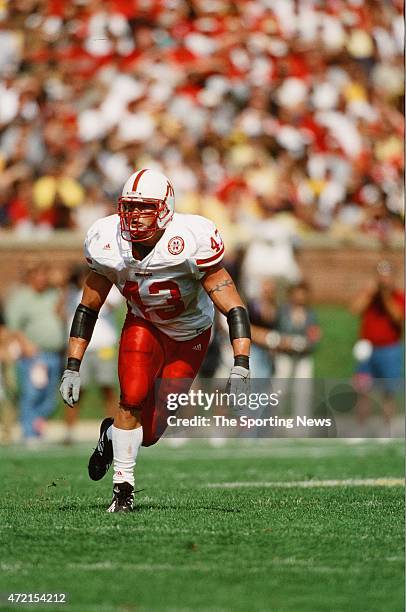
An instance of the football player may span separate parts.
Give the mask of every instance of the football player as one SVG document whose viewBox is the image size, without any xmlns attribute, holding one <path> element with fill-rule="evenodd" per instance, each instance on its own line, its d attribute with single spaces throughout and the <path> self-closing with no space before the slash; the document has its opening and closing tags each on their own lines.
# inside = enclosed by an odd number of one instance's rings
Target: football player
<svg viewBox="0 0 406 612">
<path fill-rule="evenodd" d="M 118 213 L 96 221 L 88 231 L 85 241 L 85 256 L 91 270 L 85 282 L 82 299 L 73 318 L 69 341 L 67 365 L 62 377 L 61 392 L 64 401 L 72 407 L 78 400 L 80 388 L 80 364 L 91 337 L 99 311 L 114 283 L 127 301 L 128 311 L 121 335 L 118 362 L 120 401 L 114 419 L 105 419 L 101 425 L 99 442 L 89 462 L 89 475 L 94 481 L 102 478 L 113 462 L 113 498 L 107 512 L 124 512 L 133 510 L 134 490 L 134 469 L 139 447 L 156 444 L 166 427 L 165 398 L 168 393 L 188 390 L 197 374 L 208 346 L 214 314 L 213 303 L 227 318 L 234 355 L 234 362 L 228 383 L 230 393 L 247 393 L 249 381 L 250 326 L 247 312 L 230 276 L 221 263 L 224 253 L 224 244 L 213 222 L 201 216 L 175 213 L 174 189 L 164 174 L 148 169 L 143 169 L 132 174 L 125 184 L 118 202 Z"/>
</svg>

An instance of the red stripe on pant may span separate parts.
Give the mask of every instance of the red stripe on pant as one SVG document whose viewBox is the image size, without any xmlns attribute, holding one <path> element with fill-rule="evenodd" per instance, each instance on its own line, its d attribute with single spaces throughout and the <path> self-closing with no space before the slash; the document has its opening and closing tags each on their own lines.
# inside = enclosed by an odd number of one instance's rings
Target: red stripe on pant
<svg viewBox="0 0 406 612">
<path fill-rule="evenodd" d="M 152 323 L 128 313 L 121 335 L 118 362 L 118 371 L 121 394 L 121 405 L 128 408 L 135 407 L 140 408 L 143 428 L 143 446 L 148 446 L 157 442 L 166 429 L 168 412 L 166 406 L 166 397 L 169 392 L 188 392 L 205 356 L 210 338 L 210 328 L 191 340 L 183 341 L 176 341 L 158 330 Z M 200 350 L 192 349 L 198 345 L 202 345 Z M 155 388 L 160 379 L 159 387 Z"/>
</svg>

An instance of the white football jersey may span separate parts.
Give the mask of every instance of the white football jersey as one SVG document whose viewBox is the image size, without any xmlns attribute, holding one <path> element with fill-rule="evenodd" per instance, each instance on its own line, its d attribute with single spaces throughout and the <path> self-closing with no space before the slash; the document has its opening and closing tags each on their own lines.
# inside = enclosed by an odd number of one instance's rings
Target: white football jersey
<svg viewBox="0 0 406 612">
<path fill-rule="evenodd" d="M 163 235 L 150 253 L 140 261 L 133 258 L 132 251 L 132 244 L 121 237 L 119 216 L 115 214 L 98 220 L 90 227 L 85 240 L 85 257 L 91 269 L 108 278 L 119 290 L 127 300 L 129 309 L 137 316 L 148 320 L 161 331 L 174 339 L 182 341 L 194 338 L 212 325 L 214 316 L 214 306 L 200 282 L 208 268 L 220 262 L 224 254 L 224 245 L 217 229 L 211 221 L 199 215 L 175 213 Z"/>
</svg>

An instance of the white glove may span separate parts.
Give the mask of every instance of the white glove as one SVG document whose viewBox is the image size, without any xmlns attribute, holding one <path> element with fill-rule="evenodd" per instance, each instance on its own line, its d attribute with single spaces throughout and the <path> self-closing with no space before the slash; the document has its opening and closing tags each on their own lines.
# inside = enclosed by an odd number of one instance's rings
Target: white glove
<svg viewBox="0 0 406 612">
<path fill-rule="evenodd" d="M 65 403 L 72 407 L 77 403 L 79 399 L 80 387 L 80 377 L 79 372 L 74 370 L 66 369 L 63 374 L 60 387 L 60 392 Z"/>
<path fill-rule="evenodd" d="M 226 392 L 229 394 L 235 394 L 238 406 L 238 399 L 241 394 L 247 396 L 250 392 L 250 370 L 245 368 L 241 366 L 233 366 L 231 370 L 229 378 L 226 387 Z M 248 397 L 246 401 L 248 402 Z"/>
</svg>

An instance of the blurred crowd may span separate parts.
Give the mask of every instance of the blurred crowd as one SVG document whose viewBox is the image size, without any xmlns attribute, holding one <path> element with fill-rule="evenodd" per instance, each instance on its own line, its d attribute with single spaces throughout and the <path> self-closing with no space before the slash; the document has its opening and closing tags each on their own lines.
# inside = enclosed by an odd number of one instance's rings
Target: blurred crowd
<svg viewBox="0 0 406 612">
<path fill-rule="evenodd" d="M 36 444 L 43 436 L 47 421 L 58 406 L 58 389 L 66 357 L 67 341 L 74 313 L 81 299 L 83 282 L 89 270 L 86 265 L 70 267 L 64 266 L 52 266 L 45 262 L 40 262 L 27 268 L 20 282 L 9 290 L 2 309 L 0 323 L 0 426 L 0 439 L 7 441 L 11 436 L 12 426 L 15 419 L 15 406 L 19 407 L 18 413 L 23 439 L 28 446 Z M 118 329 L 115 312 L 123 305 L 123 298 L 116 288 L 112 289 L 100 312 L 98 321 L 81 368 L 81 402 L 86 395 L 89 388 L 98 388 L 100 392 L 100 414 L 113 414 L 118 401 L 116 392 Z M 64 440 L 67 444 L 72 441 L 74 429 L 78 419 L 80 407 L 78 403 L 74 408 L 65 408 L 64 417 L 66 426 Z"/>
<path fill-rule="evenodd" d="M 74 313 L 81 299 L 83 282 L 89 270 L 86 265 L 63 267 L 41 262 L 27 268 L 20 283 L 10 289 L 0 310 L 0 444 L 15 439 L 14 423 L 19 419 L 23 441 L 29 447 L 36 448 L 46 432 L 47 421 L 55 412 L 61 401 L 57 390 L 65 363 L 67 342 Z M 271 379 L 292 395 L 291 411 L 296 415 L 311 415 L 314 408 L 312 404 L 315 353 L 323 339 L 323 331 L 314 308 L 310 286 L 304 280 L 285 285 L 277 278 L 270 276 L 261 280 L 256 296 L 246 299 L 251 322 L 252 342 L 250 361 L 251 377 L 268 389 Z M 381 261 L 365 285 L 354 298 L 351 311 L 360 318 L 359 337 L 353 351 L 356 364 L 353 383 L 361 398 L 358 416 L 364 422 L 370 413 L 369 391 L 376 380 L 383 395 L 382 413 L 388 422 L 396 412 L 395 398 L 400 389 L 402 373 L 402 337 L 405 301 L 404 292 L 396 287 L 394 271 L 389 261 Z M 125 300 L 114 286 L 99 314 L 98 320 L 80 369 L 81 385 L 80 403 L 73 408 L 65 406 L 63 442 L 69 443 L 73 441 L 83 399 L 91 391 L 97 416 L 112 415 L 118 403 L 117 386 L 117 353 L 120 323 L 124 316 Z M 217 313 L 208 352 L 199 372 L 200 379 L 227 379 L 233 359 L 225 317 Z M 339 378 L 339 373 L 331 372 L 330 378 Z M 328 350 L 335 351 L 330 337 Z"/>
<path fill-rule="evenodd" d="M 111 212 L 125 179 L 137 168 L 148 166 L 163 170 L 174 184 L 178 211 L 204 214 L 217 222 L 226 240 L 236 251 L 248 243 L 262 221 L 282 216 L 301 231 L 323 231 L 342 238 L 362 234 L 385 241 L 402 231 L 403 105 L 403 0 L 108 0 L 4 0 L 0 4 L 0 227 L 15 229 L 22 235 L 47 235 L 55 229 L 70 229 L 84 232 L 95 219 Z"/>
</svg>

